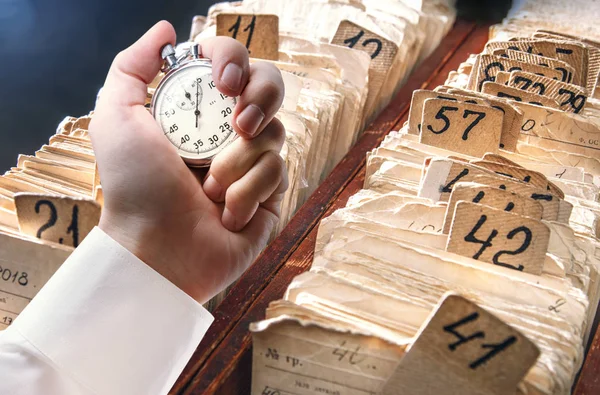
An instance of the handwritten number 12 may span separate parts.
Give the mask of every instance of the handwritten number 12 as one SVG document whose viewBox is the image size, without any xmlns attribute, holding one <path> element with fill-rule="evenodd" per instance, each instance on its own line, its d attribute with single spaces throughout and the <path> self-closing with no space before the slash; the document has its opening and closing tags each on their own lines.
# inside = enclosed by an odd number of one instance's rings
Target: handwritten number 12
<svg viewBox="0 0 600 395">
<path fill-rule="evenodd" d="M 256 15 L 253 15 L 250 23 L 244 28 L 243 32 L 249 31 L 246 42 L 246 48 L 250 49 L 249 48 L 252 40 L 256 22 Z M 232 38 L 236 39 L 241 25 L 242 16 L 240 15 L 237 19 L 235 24 L 229 28 L 228 32 L 233 33 Z"/>
<path fill-rule="evenodd" d="M 375 59 L 378 56 L 382 49 L 383 43 L 379 39 L 371 38 L 373 39 L 368 39 L 363 42 L 362 47 L 366 47 L 371 44 L 376 44 L 377 48 L 371 55 L 371 59 Z M 347 44 L 349 48 L 354 48 L 354 47 L 364 35 L 366 31 L 362 30 L 355 36 L 344 40 L 344 44 Z"/>
</svg>

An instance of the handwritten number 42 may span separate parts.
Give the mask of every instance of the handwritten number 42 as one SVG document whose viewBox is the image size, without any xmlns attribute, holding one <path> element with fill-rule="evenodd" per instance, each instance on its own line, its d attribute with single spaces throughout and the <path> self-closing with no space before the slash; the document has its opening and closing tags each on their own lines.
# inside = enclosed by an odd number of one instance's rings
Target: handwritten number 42
<svg viewBox="0 0 600 395">
<path fill-rule="evenodd" d="M 507 239 L 512 240 L 518 233 L 523 233 L 525 237 L 521 246 L 517 249 L 513 251 L 505 250 L 500 251 L 493 256 L 492 262 L 497 265 L 521 271 L 525 268 L 522 264 L 516 267 L 506 263 L 500 262 L 500 257 L 503 255 L 517 255 L 526 251 L 532 242 L 533 235 L 530 229 L 525 226 L 521 226 L 514 229 L 507 234 Z M 498 235 L 498 231 L 494 228 L 486 240 L 481 240 L 476 237 L 476 234 L 487 220 L 487 215 L 482 215 L 471 231 L 465 236 L 464 240 L 467 242 L 483 244 L 480 249 L 472 258 L 477 260 L 483 253 L 486 249 L 493 246 L 492 241 Z"/>
<path fill-rule="evenodd" d="M 444 121 L 444 126 L 436 131 L 431 125 L 427 125 L 427 130 L 435 134 L 441 134 L 445 132 L 449 129 L 451 125 L 451 120 L 443 113 L 448 112 L 453 112 L 458 111 L 458 107 L 446 106 L 442 106 L 436 115 L 435 119 Z M 464 141 L 468 140 L 469 132 L 482 120 L 486 117 L 486 113 L 465 109 L 463 115 L 463 119 L 465 119 L 471 115 L 476 115 L 476 118 L 467 127 L 464 131 L 462 137 Z"/>
</svg>

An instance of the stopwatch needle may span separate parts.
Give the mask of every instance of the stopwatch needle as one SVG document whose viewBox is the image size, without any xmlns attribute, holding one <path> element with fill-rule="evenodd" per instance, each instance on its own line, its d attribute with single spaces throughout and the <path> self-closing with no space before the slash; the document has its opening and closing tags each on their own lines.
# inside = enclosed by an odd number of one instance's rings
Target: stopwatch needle
<svg viewBox="0 0 600 395">
<path fill-rule="evenodd" d="M 181 80 L 179 77 L 178 80 L 185 93 L 185 95 L 183 96 L 187 97 L 185 98 L 191 101 L 191 95 L 187 90 L 185 87 L 185 85 Z"/>
<path fill-rule="evenodd" d="M 196 87 L 196 108 L 194 114 L 195 112 L 196 120 L 196 128 L 198 128 L 198 122 L 200 113 L 199 108 L 199 85 L 197 82 Z"/>
</svg>

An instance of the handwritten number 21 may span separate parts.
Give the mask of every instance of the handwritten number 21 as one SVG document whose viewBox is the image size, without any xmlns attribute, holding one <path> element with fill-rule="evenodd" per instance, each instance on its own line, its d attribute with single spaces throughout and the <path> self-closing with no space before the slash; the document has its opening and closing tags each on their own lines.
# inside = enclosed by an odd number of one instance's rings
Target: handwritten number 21
<svg viewBox="0 0 600 395">
<path fill-rule="evenodd" d="M 47 206 L 50 211 L 50 217 L 44 225 L 40 227 L 36 234 L 36 237 L 42 239 L 42 233 L 56 224 L 58 218 L 56 206 L 49 200 L 38 200 L 34 208 L 37 215 L 39 214 L 42 206 Z M 73 242 L 73 246 L 77 247 L 79 243 L 79 236 L 78 219 L 79 209 L 77 205 L 74 205 L 72 211 L 72 219 L 70 224 L 67 230 L 67 234 L 72 234 Z M 60 239 L 58 243 L 62 244 L 62 239 Z"/>
<path fill-rule="evenodd" d="M 371 59 L 375 59 L 378 56 L 382 49 L 383 43 L 378 39 L 373 38 L 365 40 L 362 44 L 363 47 L 366 47 L 371 44 L 376 44 L 376 49 L 371 55 Z M 344 40 L 344 44 L 347 44 L 349 48 L 353 48 L 360 40 L 364 36 L 365 32 L 364 30 L 360 30 L 360 32 L 355 36 Z"/>
<path fill-rule="evenodd" d="M 252 39 L 255 27 L 256 21 L 256 15 L 253 15 L 250 23 L 244 28 L 243 32 L 248 32 L 246 43 L 246 48 L 249 49 Z M 240 14 L 236 21 L 236 23 L 229 28 L 228 32 L 233 33 L 232 38 L 236 39 L 241 25 L 242 16 Z"/>
</svg>

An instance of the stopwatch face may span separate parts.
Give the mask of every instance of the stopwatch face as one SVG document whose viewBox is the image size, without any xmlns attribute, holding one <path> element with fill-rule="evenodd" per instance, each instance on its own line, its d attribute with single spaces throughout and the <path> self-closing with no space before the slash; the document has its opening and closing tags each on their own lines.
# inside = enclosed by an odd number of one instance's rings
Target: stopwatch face
<svg viewBox="0 0 600 395">
<path fill-rule="evenodd" d="M 168 140 L 177 148 L 181 157 L 190 165 L 205 165 L 237 137 L 232 125 L 234 108 L 237 100 L 220 93 L 216 87 L 212 77 L 212 68 L 209 62 L 201 61 L 187 64 L 168 74 L 157 89 L 154 99 L 153 113 Z"/>
</svg>

